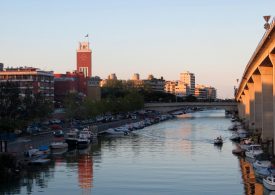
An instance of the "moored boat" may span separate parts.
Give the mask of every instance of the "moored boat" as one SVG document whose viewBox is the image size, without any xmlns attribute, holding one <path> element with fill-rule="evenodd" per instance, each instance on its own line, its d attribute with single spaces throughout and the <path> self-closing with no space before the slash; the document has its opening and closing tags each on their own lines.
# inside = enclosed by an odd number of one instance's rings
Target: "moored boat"
<svg viewBox="0 0 275 195">
<path fill-rule="evenodd" d="M 262 146 L 257 144 L 254 144 L 250 145 L 248 149 L 245 153 L 246 156 L 250 158 L 254 158 L 253 159 L 257 156 L 263 153 L 263 151 L 261 147 Z"/>
<path fill-rule="evenodd" d="M 275 191 L 275 176 L 273 175 L 269 175 L 271 176 L 267 176 L 267 177 L 263 179 L 263 184 L 268 190 Z"/>
<path fill-rule="evenodd" d="M 67 143 L 69 147 L 75 147 L 77 146 L 78 136 L 78 130 L 72 130 L 66 134 L 65 142 Z"/>
<path fill-rule="evenodd" d="M 50 144 L 51 149 L 59 149 L 68 148 L 68 144 L 64 142 L 53 142 L 52 144 L 51 142 L 51 146 Z"/>
<path fill-rule="evenodd" d="M 229 139 L 233 141 L 240 141 L 240 136 L 236 133 L 232 134 L 232 135 Z"/>
<path fill-rule="evenodd" d="M 40 158 L 36 159 L 34 159 L 29 162 L 29 164 L 36 165 L 42 165 L 46 164 L 50 162 L 50 159 Z"/>
</svg>

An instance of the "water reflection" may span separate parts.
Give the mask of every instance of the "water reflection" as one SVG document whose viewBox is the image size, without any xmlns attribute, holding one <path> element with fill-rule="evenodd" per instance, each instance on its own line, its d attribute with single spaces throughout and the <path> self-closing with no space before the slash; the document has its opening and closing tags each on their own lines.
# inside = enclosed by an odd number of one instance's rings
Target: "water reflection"
<svg viewBox="0 0 275 195">
<path fill-rule="evenodd" d="M 93 180 L 93 162 L 92 158 L 90 154 L 85 154 L 87 155 L 81 155 L 79 156 L 78 165 L 78 177 L 79 185 L 83 191 L 82 191 L 83 193 L 81 194 L 87 194 L 87 195 L 91 193 L 92 184 Z"/>
<path fill-rule="evenodd" d="M 242 176 L 244 186 L 245 194 L 248 195 L 262 195 L 263 193 L 263 188 L 262 184 L 258 183 L 258 182 L 255 175 L 252 164 L 243 158 L 239 158 L 239 160 Z"/>
</svg>

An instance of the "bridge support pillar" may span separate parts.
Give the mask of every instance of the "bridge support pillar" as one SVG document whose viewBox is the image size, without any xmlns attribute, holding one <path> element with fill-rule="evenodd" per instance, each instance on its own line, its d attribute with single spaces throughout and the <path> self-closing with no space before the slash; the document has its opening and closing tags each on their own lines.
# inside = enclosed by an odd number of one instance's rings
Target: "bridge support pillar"
<svg viewBox="0 0 275 195">
<path fill-rule="evenodd" d="M 247 84 L 248 86 L 249 91 L 250 103 L 249 101 L 250 107 L 249 105 L 250 111 L 249 127 L 249 128 L 253 133 L 255 129 L 255 96 L 254 83 L 249 83 Z"/>
<path fill-rule="evenodd" d="M 273 131 L 274 133 L 273 142 L 273 154 L 275 150 L 275 143 L 274 145 L 275 135 L 275 54 L 269 54 L 269 58 L 273 66 L 273 129 L 274 127 Z"/>
<path fill-rule="evenodd" d="M 243 120 L 244 118 L 244 102 L 242 98 L 238 103 L 238 114 L 240 119 Z"/>
<path fill-rule="evenodd" d="M 262 90 L 262 120 L 263 118 L 262 125 L 262 139 L 265 140 L 269 140 L 269 139 L 274 137 L 273 118 L 273 67 L 269 67 L 261 66 L 259 68 L 261 74 Z"/>
<path fill-rule="evenodd" d="M 244 90 L 245 98 L 245 128 L 249 128 L 250 120 L 250 103 L 249 90 L 247 89 Z"/>
<path fill-rule="evenodd" d="M 255 102 L 254 107 L 256 111 L 255 114 L 255 131 L 261 133 L 262 131 L 262 90 L 261 75 L 257 74 L 258 75 L 254 74 L 256 75 L 252 75 L 252 77 L 254 84 L 254 93 L 255 91 L 254 98 L 255 98 L 254 100 Z"/>
</svg>

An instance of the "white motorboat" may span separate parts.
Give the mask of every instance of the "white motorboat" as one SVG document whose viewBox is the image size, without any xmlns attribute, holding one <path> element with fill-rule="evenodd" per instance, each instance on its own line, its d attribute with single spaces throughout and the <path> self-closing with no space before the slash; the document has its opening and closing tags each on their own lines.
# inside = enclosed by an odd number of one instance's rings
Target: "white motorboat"
<svg viewBox="0 0 275 195">
<path fill-rule="evenodd" d="M 79 149 L 83 149 L 88 147 L 90 143 L 90 140 L 86 138 L 79 138 L 77 141 L 77 148 Z"/>
<path fill-rule="evenodd" d="M 110 135 L 115 135 L 119 136 L 124 135 L 128 135 L 130 131 L 126 128 L 122 127 L 117 127 L 119 128 L 110 128 L 102 132 L 101 134 Z"/>
<path fill-rule="evenodd" d="M 50 159 L 38 158 L 39 159 L 34 159 L 29 162 L 30 164 L 37 165 L 41 165 L 46 164 L 50 162 Z"/>
<path fill-rule="evenodd" d="M 275 191 L 275 176 L 273 175 L 269 175 L 271 176 L 267 176 L 267 177 L 263 179 L 263 184 L 268 190 Z"/>
<path fill-rule="evenodd" d="M 222 145 L 223 144 L 223 140 L 222 137 L 216 137 L 218 138 L 214 139 L 214 144 L 217 145 Z"/>
<path fill-rule="evenodd" d="M 254 168 L 255 175 L 258 177 L 265 178 L 270 175 L 274 175 L 275 173 L 275 169 L 270 167 L 266 168 L 267 167 L 257 167 L 259 168 Z"/>
<path fill-rule="evenodd" d="M 94 139 L 93 138 L 92 132 L 87 129 L 83 129 L 83 130 L 79 132 L 79 137 L 82 138 L 86 138 L 90 140 Z"/>
<path fill-rule="evenodd" d="M 88 147 L 90 143 L 90 135 L 87 133 L 80 133 L 78 138 L 77 141 L 77 148 L 79 149 L 83 149 Z"/>
<path fill-rule="evenodd" d="M 267 168 L 271 167 L 271 161 L 267 160 L 259 161 L 261 160 L 257 160 L 253 163 L 253 167 L 256 169 L 263 168 Z"/>
<path fill-rule="evenodd" d="M 76 147 L 77 145 L 78 134 L 78 130 L 77 129 L 73 129 L 75 130 L 72 130 L 66 134 L 65 142 L 67 143 L 69 147 Z"/>
<path fill-rule="evenodd" d="M 240 148 L 246 151 L 247 150 L 248 150 L 250 145 L 254 143 L 252 139 L 250 138 L 246 139 L 245 138 L 242 142 L 241 140 L 240 147 Z"/>
<path fill-rule="evenodd" d="M 52 149 L 59 149 L 68 148 L 68 144 L 63 142 L 53 142 L 53 144 L 52 142 L 50 146 L 51 148 Z"/>
<path fill-rule="evenodd" d="M 250 158 L 254 158 L 253 159 L 258 155 L 263 153 L 263 151 L 261 147 L 262 146 L 257 144 L 253 144 L 249 146 L 247 151 L 245 153 L 246 156 Z"/>
</svg>

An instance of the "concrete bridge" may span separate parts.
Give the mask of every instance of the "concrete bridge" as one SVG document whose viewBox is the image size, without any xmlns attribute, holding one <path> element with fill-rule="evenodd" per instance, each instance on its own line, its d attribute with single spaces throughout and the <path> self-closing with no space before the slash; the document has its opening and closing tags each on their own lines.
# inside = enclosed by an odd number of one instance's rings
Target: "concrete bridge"
<svg viewBox="0 0 275 195">
<path fill-rule="evenodd" d="M 145 105 L 145 109 L 152 110 L 154 110 L 162 112 L 170 112 L 186 108 L 187 107 L 196 107 L 209 108 L 213 108 L 224 109 L 230 111 L 237 111 L 237 103 L 235 102 L 177 102 L 173 103 L 146 103 Z"/>
<path fill-rule="evenodd" d="M 266 32 L 261 40 L 258 45 L 256 49 L 248 63 L 245 69 L 241 80 L 238 88 L 236 91 L 235 97 L 238 103 L 239 116 L 251 130 L 256 130 L 261 133 L 261 138 L 264 140 L 274 140 L 275 122 L 275 77 L 275 21 L 273 20 L 270 24 L 270 28 Z"/>
</svg>

